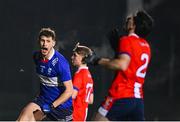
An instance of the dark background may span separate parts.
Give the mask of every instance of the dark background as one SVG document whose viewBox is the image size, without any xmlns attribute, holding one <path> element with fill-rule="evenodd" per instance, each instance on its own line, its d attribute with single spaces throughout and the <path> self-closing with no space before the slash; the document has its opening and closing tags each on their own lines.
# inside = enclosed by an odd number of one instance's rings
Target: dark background
<svg viewBox="0 0 180 122">
<path fill-rule="evenodd" d="M 58 42 L 57 47 L 62 54 L 65 55 L 71 63 L 71 54 L 74 46 L 78 41 L 82 44 L 87 45 L 95 49 L 100 56 L 113 57 L 114 53 L 110 47 L 106 35 L 113 27 L 117 25 L 121 27 L 123 26 L 124 19 L 131 9 L 139 6 L 139 3 L 129 4 L 134 0 L 50 0 L 32 0 L 28 1 L 22 0 L 0 0 L 0 50 L 1 54 L 0 67 L 0 120 L 15 120 L 24 106 L 33 99 L 37 92 L 39 87 L 32 59 L 32 54 L 35 49 L 37 49 L 37 37 L 39 30 L 43 27 L 50 27 L 56 30 L 57 38 Z M 180 101 L 179 97 L 180 89 L 180 63 L 179 65 L 180 55 L 178 50 L 180 42 L 179 38 L 180 18 L 179 13 L 180 9 L 178 0 L 168 1 L 170 0 L 139 0 L 143 8 L 148 11 L 155 21 L 154 29 L 148 38 L 152 48 L 152 58 L 149 69 L 147 74 L 144 88 L 145 92 L 145 115 L 147 120 L 180 120 L 179 114 L 180 112 Z M 89 107 L 88 121 L 91 118 L 106 94 L 109 86 L 113 77 L 113 72 L 104 68 L 99 66 L 95 67 L 90 67 L 95 83 L 95 103 Z M 72 75 L 75 70 L 72 66 Z"/>
</svg>

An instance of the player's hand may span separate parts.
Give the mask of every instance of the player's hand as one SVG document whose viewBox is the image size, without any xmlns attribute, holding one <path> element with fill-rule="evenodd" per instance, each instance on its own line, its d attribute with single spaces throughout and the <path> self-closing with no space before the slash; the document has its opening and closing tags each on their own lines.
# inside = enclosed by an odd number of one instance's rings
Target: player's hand
<svg viewBox="0 0 180 122">
<path fill-rule="evenodd" d="M 85 59 L 86 63 L 89 64 L 93 65 L 97 65 L 99 61 L 101 58 L 96 55 L 94 51 L 91 52 L 93 53 L 86 58 Z"/>
<path fill-rule="evenodd" d="M 47 114 L 51 112 L 52 110 L 53 109 L 54 109 L 53 105 L 45 104 L 44 104 L 41 109 L 43 109 L 41 110 L 45 113 L 43 114 Z"/>
</svg>

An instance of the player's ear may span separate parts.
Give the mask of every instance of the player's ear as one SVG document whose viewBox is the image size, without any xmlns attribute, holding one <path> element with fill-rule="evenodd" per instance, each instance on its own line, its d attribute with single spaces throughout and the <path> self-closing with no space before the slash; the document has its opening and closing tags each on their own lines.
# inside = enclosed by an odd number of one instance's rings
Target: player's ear
<svg viewBox="0 0 180 122">
<path fill-rule="evenodd" d="M 86 60 L 88 59 L 85 59 L 89 56 L 86 55 L 84 57 L 83 55 L 81 62 L 83 63 L 81 64 L 86 64 L 87 63 Z"/>
<path fill-rule="evenodd" d="M 53 48 L 56 44 L 56 41 L 53 41 Z"/>
</svg>

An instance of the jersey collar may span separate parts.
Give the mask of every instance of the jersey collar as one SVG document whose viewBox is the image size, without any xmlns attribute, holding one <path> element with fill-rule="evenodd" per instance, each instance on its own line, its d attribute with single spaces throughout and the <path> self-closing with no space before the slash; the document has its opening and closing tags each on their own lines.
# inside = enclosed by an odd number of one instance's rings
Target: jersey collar
<svg viewBox="0 0 180 122">
<path fill-rule="evenodd" d="M 81 66 L 77 69 L 79 70 L 84 69 L 88 69 L 88 67 L 86 66 Z"/>
<path fill-rule="evenodd" d="M 132 33 L 127 36 L 134 36 L 138 38 L 140 37 L 136 34 L 134 33 Z"/>
<path fill-rule="evenodd" d="M 50 60 L 53 56 L 55 52 L 54 47 L 52 50 L 52 55 L 49 56 L 48 60 Z"/>
</svg>

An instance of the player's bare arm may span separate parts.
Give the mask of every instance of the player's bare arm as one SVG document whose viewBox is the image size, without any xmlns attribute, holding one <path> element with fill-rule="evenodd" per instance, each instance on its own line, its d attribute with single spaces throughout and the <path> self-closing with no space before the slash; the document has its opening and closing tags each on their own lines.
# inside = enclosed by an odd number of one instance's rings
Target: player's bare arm
<svg viewBox="0 0 180 122">
<path fill-rule="evenodd" d="M 71 80 L 67 81 L 64 81 L 63 83 L 66 89 L 65 90 L 61 96 L 53 102 L 53 106 L 56 107 L 61 104 L 63 103 L 72 96 L 73 91 L 73 87 L 72 82 Z"/>
<path fill-rule="evenodd" d="M 72 81 L 70 80 L 69 81 L 65 81 L 64 84 L 64 85 L 66 88 L 66 90 L 64 92 L 58 99 L 53 102 L 53 106 L 56 107 L 63 103 L 68 99 L 69 99 L 70 96 L 71 98 L 72 92 Z M 43 120 L 46 116 L 42 111 L 38 110 L 37 110 L 33 112 L 35 120 L 38 121 Z"/>
<path fill-rule="evenodd" d="M 122 70 L 122 71 L 126 70 L 129 65 L 131 59 L 129 55 L 125 54 L 121 54 L 116 58 L 115 59 L 101 58 L 98 63 L 98 64 L 106 67 L 113 70 Z"/>
</svg>

